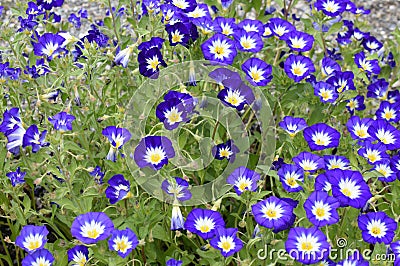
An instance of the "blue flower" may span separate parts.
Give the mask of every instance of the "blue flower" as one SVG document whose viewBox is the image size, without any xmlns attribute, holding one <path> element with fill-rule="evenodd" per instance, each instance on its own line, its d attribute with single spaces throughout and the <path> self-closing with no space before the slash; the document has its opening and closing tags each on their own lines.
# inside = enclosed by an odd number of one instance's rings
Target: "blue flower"
<svg viewBox="0 0 400 266">
<path fill-rule="evenodd" d="M 236 228 L 226 228 L 219 226 L 218 226 L 215 231 L 215 235 L 210 241 L 210 245 L 216 249 L 220 250 L 221 254 L 225 257 L 231 256 L 235 253 L 239 252 L 243 247 L 243 242 L 237 236 L 238 229 Z"/>
<path fill-rule="evenodd" d="M 15 244 L 29 253 L 32 253 L 43 248 L 47 241 L 47 236 L 49 232 L 45 226 L 26 225 L 22 229 L 16 239 Z"/>
<path fill-rule="evenodd" d="M 21 172 L 19 167 L 18 166 L 15 172 L 10 172 L 5 175 L 10 179 L 10 180 L 13 187 L 14 187 L 19 184 L 25 183 L 25 179 L 24 178 L 26 174 L 26 172 Z"/>
<path fill-rule="evenodd" d="M 67 251 L 68 258 L 68 262 L 72 262 L 74 266 L 83 265 L 87 264 L 86 263 L 89 259 L 89 251 L 87 247 L 83 245 L 78 245 L 72 248 Z"/>
<path fill-rule="evenodd" d="M 236 154 L 240 151 L 236 145 L 234 144 L 233 140 L 228 140 L 227 142 L 223 143 L 217 145 L 212 148 L 212 153 L 215 159 L 220 160 L 226 159 L 231 163 L 233 163 L 236 157 Z"/>
<path fill-rule="evenodd" d="M 85 244 L 93 244 L 99 241 L 107 239 L 113 230 L 114 228 L 113 222 L 111 220 L 105 213 L 101 212 L 90 212 L 83 214 L 81 214 L 75 218 L 71 226 L 71 235 L 80 241 Z"/>
<path fill-rule="evenodd" d="M 49 33 L 44 33 L 43 35 L 39 37 L 38 42 L 33 44 L 34 54 L 37 56 L 46 56 L 50 60 L 55 57 L 57 56 L 61 53 L 67 51 L 63 48 L 63 44 L 65 40 L 66 39 L 57 34 Z"/>
<path fill-rule="evenodd" d="M 149 167 L 155 170 L 160 170 L 164 165 L 168 164 L 168 159 L 175 157 L 175 152 L 173 148 L 172 143 L 167 137 L 161 136 L 147 136 L 143 138 L 135 149 L 134 155 L 134 159 L 136 163 L 140 168 Z"/>
<path fill-rule="evenodd" d="M 109 126 L 102 130 L 102 134 L 106 137 L 107 137 L 111 144 L 111 146 L 108 154 L 107 155 L 106 159 L 115 162 L 117 158 L 117 154 L 118 150 L 120 150 L 124 144 L 128 142 L 131 138 L 131 134 L 130 133 L 127 129 L 123 128 L 119 128 L 114 126 Z"/>
<path fill-rule="evenodd" d="M 117 202 L 130 196 L 131 196 L 130 189 L 130 182 L 124 178 L 125 177 L 121 174 L 116 174 L 118 175 L 115 175 L 107 181 L 109 185 L 105 191 L 106 196 L 109 200 L 111 204 L 115 204 Z"/>
<path fill-rule="evenodd" d="M 268 64 L 262 60 L 257 58 L 250 58 L 244 62 L 241 67 L 244 72 L 245 72 L 246 76 L 246 78 L 252 85 L 257 86 L 266 86 L 272 79 L 273 78 L 272 73 L 272 66 Z"/>
<path fill-rule="evenodd" d="M 130 228 L 126 228 L 125 230 L 114 230 L 111 235 L 110 239 L 108 240 L 109 248 L 109 249 L 113 251 L 117 251 L 119 256 L 123 257 L 121 258 L 126 258 L 131 252 L 139 243 L 138 239 L 136 235 Z"/>
<path fill-rule="evenodd" d="M 214 62 L 222 63 L 230 65 L 232 64 L 237 54 L 236 45 L 234 41 L 228 38 L 224 34 L 218 33 L 203 43 L 201 46 L 202 51 L 205 59 Z"/>
<path fill-rule="evenodd" d="M 48 119 L 53 125 L 56 131 L 57 130 L 64 131 L 68 131 L 72 130 L 72 121 L 76 120 L 75 116 L 68 114 L 65 112 L 61 112 L 51 117 L 48 118 Z"/>
<path fill-rule="evenodd" d="M 38 152 L 41 147 L 45 147 L 51 144 L 47 142 L 44 142 L 47 132 L 47 130 L 45 130 L 41 133 L 39 132 L 38 127 L 34 124 L 33 123 L 26 131 L 23 137 L 23 140 L 22 147 L 32 146 L 32 152 L 34 153 Z"/>
<path fill-rule="evenodd" d="M 48 250 L 43 248 L 43 249 L 38 250 L 35 252 L 25 257 L 22 262 L 22 266 L 42 265 L 48 266 L 52 266 L 54 261 L 54 257 L 53 256 Z"/>
<path fill-rule="evenodd" d="M 235 192 L 239 195 L 240 195 L 246 190 L 252 191 L 256 191 L 258 186 L 257 182 L 258 182 L 260 178 L 260 174 L 247 168 L 243 166 L 236 168 L 227 178 L 227 183 L 233 185 Z"/>
</svg>

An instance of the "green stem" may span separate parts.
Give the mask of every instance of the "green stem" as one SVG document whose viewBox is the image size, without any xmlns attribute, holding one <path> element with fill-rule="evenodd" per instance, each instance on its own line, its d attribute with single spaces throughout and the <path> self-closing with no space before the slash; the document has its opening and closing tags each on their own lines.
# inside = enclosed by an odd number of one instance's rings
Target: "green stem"
<svg viewBox="0 0 400 266">
<path fill-rule="evenodd" d="M 117 32 L 116 27 L 114 12 L 112 10 L 111 0 L 108 0 L 108 5 L 112 20 L 114 33 L 115 34 L 117 39 L 118 45 L 121 45 L 119 37 Z"/>
</svg>

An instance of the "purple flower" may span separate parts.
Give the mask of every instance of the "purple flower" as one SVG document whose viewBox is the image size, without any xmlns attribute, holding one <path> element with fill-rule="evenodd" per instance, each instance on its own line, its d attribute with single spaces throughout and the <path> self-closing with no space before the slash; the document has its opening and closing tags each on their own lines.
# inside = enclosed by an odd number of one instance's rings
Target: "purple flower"
<svg viewBox="0 0 400 266">
<path fill-rule="evenodd" d="M 196 7 L 197 5 L 196 0 L 172 0 L 169 2 L 175 6 L 180 9 L 184 12 L 187 13 L 193 11 Z"/>
<path fill-rule="evenodd" d="M 337 262 L 336 266 L 347 266 L 351 265 L 362 266 L 368 266 L 370 265 L 368 261 L 364 260 L 362 254 L 357 249 L 351 256 L 341 261 Z"/>
<path fill-rule="evenodd" d="M 218 17 L 214 19 L 214 30 L 216 33 L 220 33 L 226 35 L 226 36 L 230 36 L 234 34 L 235 33 L 237 29 L 237 25 L 235 23 L 235 19 L 233 18 Z"/>
<path fill-rule="evenodd" d="M 172 231 L 183 230 L 184 228 L 184 219 L 179 206 L 177 205 L 173 205 L 171 219 L 171 223 L 170 230 Z"/>
<path fill-rule="evenodd" d="M 384 160 L 389 159 L 389 155 L 386 152 L 386 148 L 384 144 L 380 143 L 373 144 L 371 141 L 366 141 L 365 143 L 364 141 L 362 148 L 358 149 L 358 154 L 368 160 L 368 163 L 373 165 Z"/>
<path fill-rule="evenodd" d="M 223 143 L 217 145 L 212 148 L 212 153 L 215 159 L 220 160 L 226 159 L 231 163 L 233 163 L 236 157 L 236 154 L 240 152 L 240 151 L 236 145 L 234 144 L 233 140 L 228 140 L 227 142 Z"/>
<path fill-rule="evenodd" d="M 236 46 L 238 50 L 245 52 L 249 52 L 256 53 L 260 51 L 263 47 L 263 42 L 259 33 L 252 31 L 248 32 L 242 29 L 238 29 L 233 35 L 236 42 Z"/>
<path fill-rule="evenodd" d="M 16 185 L 25 183 L 25 179 L 24 178 L 26 174 L 26 172 L 21 172 L 19 167 L 18 166 L 15 172 L 10 172 L 5 175 L 10 179 L 10 180 L 13 187 L 17 186 Z"/>
<path fill-rule="evenodd" d="M 354 76 L 354 75 L 351 71 L 339 72 L 341 71 L 336 71 L 329 79 L 328 77 L 327 83 L 329 83 L 335 87 L 337 92 L 340 93 L 347 90 L 355 90 L 355 87 L 353 82 Z"/>
<path fill-rule="evenodd" d="M 228 38 L 222 34 L 218 33 L 203 43 L 201 46 L 202 51 L 205 59 L 213 62 L 217 62 L 226 64 L 231 65 L 233 62 L 237 54 L 236 46 L 234 41 Z"/>
<path fill-rule="evenodd" d="M 47 241 L 47 236 L 49 232 L 45 226 L 26 225 L 22 229 L 16 239 L 15 244 L 29 253 L 32 253 L 43 248 Z"/>
<path fill-rule="evenodd" d="M 386 100 L 387 96 L 388 86 L 389 84 L 385 79 L 381 78 L 383 79 L 379 79 L 369 85 L 368 84 L 367 91 L 368 89 L 367 96 L 369 98 L 376 98 L 380 100 Z"/>
<path fill-rule="evenodd" d="M 225 257 L 231 256 L 235 253 L 239 252 L 242 248 L 243 247 L 243 243 L 237 236 L 238 229 L 236 228 L 225 228 L 221 226 L 217 227 L 215 231 L 215 235 L 210 241 L 210 245 L 216 249 L 220 250 L 221 254 Z"/>
<path fill-rule="evenodd" d="M 257 223 L 262 226 L 268 228 L 278 231 L 286 229 L 292 225 L 294 221 L 293 217 L 294 215 L 293 210 L 296 206 L 282 199 L 272 196 L 268 197 L 268 198 L 253 205 L 252 206 L 252 213 Z"/>
<path fill-rule="evenodd" d="M 258 182 L 260 178 L 260 174 L 247 168 L 243 166 L 241 166 L 237 168 L 227 177 L 227 183 L 233 185 L 236 193 L 240 195 L 246 190 L 252 191 L 256 191 L 257 189 L 257 182 Z"/>
<path fill-rule="evenodd" d="M 395 123 L 399 122 L 400 118 L 400 103 L 398 102 L 391 104 L 391 103 L 387 101 L 382 101 L 379 108 L 376 112 L 376 115 L 377 119 L 384 119 L 388 121 L 389 122 L 395 122 Z"/>
<path fill-rule="evenodd" d="M 102 130 L 102 135 L 106 137 L 110 141 L 111 145 L 109 152 L 106 157 L 106 159 L 115 162 L 117 159 L 118 150 L 120 150 L 124 144 L 128 142 L 131 138 L 131 134 L 128 130 L 124 128 L 120 128 L 113 126 L 109 126 Z"/>
<path fill-rule="evenodd" d="M 328 193 L 332 190 L 332 186 L 328 179 L 328 175 L 325 173 L 321 173 L 323 174 L 320 174 L 316 177 L 314 187 L 315 187 L 315 191 L 324 191 Z M 336 169 L 338 169 L 337 167 Z"/>
<path fill-rule="evenodd" d="M 162 183 L 161 187 L 164 192 L 175 199 L 179 200 L 180 201 L 186 201 L 190 199 L 191 199 L 192 195 L 189 189 L 189 183 L 185 180 L 179 177 L 174 177 L 174 181 L 170 182 L 167 178 Z"/>
<path fill-rule="evenodd" d="M 166 266 L 182 266 L 183 262 L 184 261 L 178 260 L 172 258 L 167 261 L 166 262 Z"/>
<path fill-rule="evenodd" d="M 293 137 L 299 132 L 308 126 L 306 122 L 303 118 L 297 118 L 289 116 L 285 116 L 281 122 L 280 121 L 279 126 L 283 129 L 292 137 Z"/>
<path fill-rule="evenodd" d="M 303 182 L 304 180 L 304 170 L 300 167 L 296 165 L 288 164 L 283 164 L 279 170 L 278 171 L 278 175 L 282 184 L 283 188 L 288 192 L 298 192 L 302 190 L 303 188 L 297 183 L 299 182 Z"/>
<path fill-rule="evenodd" d="M 289 232 L 288 237 L 285 243 L 285 246 L 287 253 L 297 261 L 304 264 L 313 264 L 319 261 L 328 257 L 329 253 L 330 245 L 327 240 L 325 234 L 316 227 L 313 227 L 308 229 L 301 227 L 292 228 Z"/>
<path fill-rule="evenodd" d="M 80 241 L 85 244 L 93 244 L 99 241 L 107 239 L 113 230 L 114 226 L 111 220 L 105 213 L 101 212 L 87 212 L 89 213 L 82 214 L 76 217 L 73 222 L 71 226 L 71 235 Z"/>
<path fill-rule="evenodd" d="M 164 60 L 160 51 L 157 47 L 153 47 L 153 48 L 147 50 L 143 50 L 138 54 L 139 70 L 139 71 L 143 76 L 153 78 L 157 78 L 157 74 L 159 70 L 160 65 L 165 67 L 167 66 Z"/>
<path fill-rule="evenodd" d="M 116 55 L 114 60 L 116 64 L 121 64 L 125 69 L 128 65 L 130 57 L 133 52 L 134 47 L 135 46 L 131 45 L 129 46 L 128 46 L 124 49 L 119 51 Z"/>
<path fill-rule="evenodd" d="M 80 16 L 79 18 L 76 14 L 72 13 L 71 13 L 68 18 L 68 20 L 76 29 L 80 29 L 81 25 L 81 23 Z"/>
<path fill-rule="evenodd" d="M 173 46 L 180 44 L 183 46 L 187 46 L 188 43 L 191 37 L 190 32 L 190 24 L 182 23 L 183 22 L 178 22 L 172 25 L 166 25 L 166 32 L 168 33 L 170 45 Z"/>
<path fill-rule="evenodd" d="M 378 177 L 378 180 L 384 182 L 392 182 L 396 180 L 397 178 L 397 174 L 395 170 L 397 170 L 395 168 L 393 169 L 391 162 L 389 159 L 387 159 L 376 163 L 374 166 L 375 167 L 371 170 L 374 170 L 381 174 L 382 175 Z"/>
<path fill-rule="evenodd" d="M 326 82 L 320 81 L 316 83 L 314 87 L 314 95 L 319 97 L 322 103 L 334 103 L 338 97 L 339 96 L 334 86 Z"/>
<path fill-rule="evenodd" d="M 161 49 L 163 44 L 165 40 L 159 37 L 152 37 L 149 41 L 143 42 L 138 46 L 138 50 L 142 51 L 145 50 L 149 50 L 153 48 L 158 48 L 159 50 Z"/>
<path fill-rule="evenodd" d="M 33 44 L 34 54 L 37 56 L 47 56 L 50 61 L 51 59 L 58 55 L 66 50 L 63 48 L 63 44 L 65 40 L 66 39 L 57 34 L 49 33 L 44 33 L 43 35 L 39 37 L 38 42 Z"/>
<path fill-rule="evenodd" d="M 358 217 L 358 225 L 362 233 L 363 240 L 368 243 L 374 244 L 379 243 L 383 243 L 387 245 L 391 243 L 395 235 L 395 232 L 397 228 L 397 223 L 394 219 L 390 217 L 384 212 L 368 212 L 370 213 L 363 214 Z"/>
<path fill-rule="evenodd" d="M 321 62 L 321 71 L 323 75 L 324 76 L 328 76 L 332 75 L 335 71 L 341 71 L 340 65 L 334 60 L 329 57 L 324 57 Z"/>
<path fill-rule="evenodd" d="M 198 235 L 204 239 L 208 239 L 213 238 L 216 234 L 216 228 L 219 226 L 225 227 L 225 223 L 220 213 L 216 211 L 205 209 L 195 208 L 190 211 L 187 217 L 184 226 L 187 230 Z"/>
<path fill-rule="evenodd" d="M 296 83 L 302 80 L 308 76 L 311 72 L 315 72 L 315 68 L 311 59 L 305 56 L 291 54 L 286 60 L 284 64 L 284 69 L 289 78 L 293 79 Z"/>
<path fill-rule="evenodd" d="M 209 73 L 209 77 L 215 80 L 218 84 L 223 85 L 223 81 L 231 79 L 240 81 L 241 79 L 240 75 L 236 72 L 230 70 L 226 68 L 217 68 Z"/>
<path fill-rule="evenodd" d="M 296 29 L 292 24 L 285 20 L 280 18 L 271 18 L 268 23 L 268 27 L 270 31 L 271 31 L 273 35 L 279 38 L 283 36 L 283 35 L 292 31 L 295 31 Z M 265 32 L 266 28 L 265 30 L 264 28 L 264 34 Z"/>
<path fill-rule="evenodd" d="M 281 39 L 285 41 L 289 47 L 291 49 L 295 51 L 302 52 L 310 51 L 313 46 L 314 41 L 314 37 L 313 36 L 303 32 L 297 31 L 290 31 L 282 36 Z"/>
<path fill-rule="evenodd" d="M 306 128 L 303 132 L 304 137 L 308 144 L 311 150 L 322 150 L 328 148 L 338 147 L 341 135 L 337 130 L 323 123 L 319 123 Z"/>
<path fill-rule="evenodd" d="M 89 251 L 87 247 L 83 245 L 78 245 L 72 248 L 67 251 L 68 258 L 68 262 L 70 262 L 75 263 L 72 265 L 81 265 L 79 264 L 85 265 L 86 263 L 89 259 Z"/>
<path fill-rule="evenodd" d="M 53 265 L 54 259 L 53 255 L 46 249 L 43 248 L 43 249 L 38 250 L 33 253 L 26 256 L 22 261 L 22 266 L 42 265 L 51 266 Z"/>
<path fill-rule="evenodd" d="M 328 179 L 332 186 L 332 193 L 333 197 L 337 198 L 341 204 L 341 207 L 351 206 L 355 208 L 359 209 L 363 208 L 368 201 L 372 196 L 369 188 L 360 172 L 356 171 L 335 169 L 336 170 L 330 170 L 326 172 Z"/>
<path fill-rule="evenodd" d="M 379 50 L 383 47 L 383 44 L 379 41 L 373 36 L 370 36 L 362 41 L 362 44 L 365 49 L 370 52 L 375 52 Z"/>
<path fill-rule="evenodd" d="M 257 58 L 250 58 L 244 62 L 241 67 L 244 72 L 245 72 L 246 76 L 246 78 L 250 83 L 251 84 L 255 86 L 266 86 L 272 79 L 272 66 L 268 64 L 262 60 Z"/>
<path fill-rule="evenodd" d="M 364 140 L 371 139 L 371 137 L 368 132 L 370 126 L 371 126 L 374 121 L 370 118 L 366 118 L 360 119 L 360 117 L 356 116 L 352 116 L 348 121 L 346 124 L 348 130 L 352 138 L 356 140 Z"/>
<path fill-rule="evenodd" d="M 237 27 L 244 30 L 247 32 L 255 32 L 261 35 L 264 29 L 264 26 L 262 22 L 258 20 L 248 19 L 244 19 L 244 20 L 240 22 L 237 26 L 239 26 Z"/>
<path fill-rule="evenodd" d="M 319 169 L 323 169 L 325 165 L 324 162 L 323 158 L 322 158 L 317 155 L 313 154 L 309 152 L 302 152 L 292 159 L 295 164 L 301 167 L 305 171 L 312 173 L 318 170 Z"/>
<path fill-rule="evenodd" d="M 338 169 L 347 170 L 349 167 L 350 169 L 350 161 L 345 156 L 331 155 L 325 155 L 323 156 L 325 164 L 325 169 L 328 170 Z"/>
<path fill-rule="evenodd" d="M 188 18 L 192 18 L 190 19 L 194 22 L 192 23 L 197 23 L 197 21 L 205 18 L 210 19 L 211 19 L 211 16 L 209 12 L 209 8 L 207 4 L 197 4 L 196 8 L 192 11 L 187 13 Z"/>
<path fill-rule="evenodd" d="M 64 1 L 65 0 L 37 0 L 37 5 L 45 9 L 46 10 L 50 10 L 54 7 L 61 7 L 63 5 Z"/>
<path fill-rule="evenodd" d="M 116 174 L 118 175 L 115 175 L 111 178 L 107 182 L 109 185 L 105 191 L 106 196 L 109 200 L 111 204 L 115 204 L 115 203 L 128 197 L 131 195 L 130 190 L 130 182 L 124 178 L 125 177 L 121 174 Z"/>
<path fill-rule="evenodd" d="M 242 80 L 238 79 L 229 79 L 223 81 L 224 89 L 219 92 L 217 96 L 226 106 L 232 107 L 240 111 L 243 110 L 245 104 L 250 105 L 255 101 L 255 97 L 251 88 L 245 84 Z"/>
<path fill-rule="evenodd" d="M 353 115 L 355 110 L 361 111 L 366 109 L 366 107 L 364 103 L 364 96 L 359 95 L 354 98 L 347 100 L 347 104 L 346 107 L 349 111 L 351 115 Z"/>
<path fill-rule="evenodd" d="M 164 165 L 168 164 L 168 159 L 175 157 L 175 152 L 172 146 L 172 142 L 166 137 L 162 136 L 147 136 L 143 138 L 135 149 L 134 155 L 134 159 L 136 163 L 140 168 L 149 167 L 155 170 L 160 170 Z"/>
<path fill-rule="evenodd" d="M 335 17 L 341 14 L 345 11 L 347 3 L 347 1 L 345 0 L 317 0 L 314 5 L 317 10 L 322 10 L 322 12 L 326 15 L 331 17 Z"/>
<path fill-rule="evenodd" d="M 221 4 L 223 9 L 225 9 L 225 10 L 229 8 L 233 2 L 233 0 L 221 0 Z"/>
<path fill-rule="evenodd" d="M 99 184 L 103 184 L 103 180 L 105 173 L 101 171 L 101 167 L 100 166 L 96 166 L 92 172 L 90 172 L 90 175 L 94 177 L 95 181 Z"/>
<path fill-rule="evenodd" d="M 362 51 L 354 55 L 355 56 L 354 61 L 360 70 L 363 71 L 367 72 L 369 74 L 374 74 L 378 75 L 380 73 L 380 69 L 381 70 L 377 59 L 371 60 L 367 60 L 363 51 Z"/>
<path fill-rule="evenodd" d="M 400 147 L 400 131 L 398 130 L 388 122 L 387 121 L 382 119 L 379 119 L 374 121 L 371 125 L 368 130 L 368 132 L 374 140 L 377 140 L 382 143 L 386 145 L 387 150 L 392 150 L 399 149 Z"/>
<path fill-rule="evenodd" d="M 47 132 L 47 130 L 45 130 L 41 133 L 39 132 L 38 127 L 34 124 L 33 123 L 26 131 L 23 137 L 22 147 L 32 146 L 32 152 L 34 153 L 38 152 L 41 147 L 44 147 L 49 145 L 49 143 L 48 142 L 44 142 Z"/>
<path fill-rule="evenodd" d="M 328 192 L 322 191 L 316 191 L 311 194 L 307 199 L 304 204 L 304 208 L 306 212 L 307 217 L 314 226 L 318 227 L 322 227 L 326 225 L 331 225 L 337 223 L 339 220 L 339 216 L 337 210 L 340 206 L 339 201 L 333 197 L 329 196 Z"/>
<path fill-rule="evenodd" d="M 164 127 L 168 130 L 172 130 L 178 127 L 181 122 L 186 122 L 190 119 L 187 118 L 188 114 L 186 109 L 182 101 L 178 98 L 172 98 L 172 99 L 165 101 L 162 102 L 157 106 L 156 111 L 156 115 L 159 120 L 164 123 Z"/>
<path fill-rule="evenodd" d="M 108 241 L 109 249 L 113 251 L 117 251 L 119 256 L 123 258 L 126 258 L 131 252 L 139 243 L 138 239 L 136 235 L 130 228 L 126 228 L 125 230 L 119 230 L 115 229 L 112 233 L 110 238 Z"/>
<path fill-rule="evenodd" d="M 61 112 L 51 117 L 48 118 L 48 119 L 53 125 L 55 129 L 55 130 L 66 131 L 72 130 L 72 121 L 76 120 L 75 119 L 75 116 L 68 114 L 65 112 Z"/>
</svg>

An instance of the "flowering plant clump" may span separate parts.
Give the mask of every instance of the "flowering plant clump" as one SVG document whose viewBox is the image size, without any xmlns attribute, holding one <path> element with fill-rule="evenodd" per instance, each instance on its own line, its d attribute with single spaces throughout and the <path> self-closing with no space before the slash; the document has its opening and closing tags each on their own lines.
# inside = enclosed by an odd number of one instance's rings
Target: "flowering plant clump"
<svg viewBox="0 0 400 266">
<path fill-rule="evenodd" d="M 24 0 L 0 8 L 0 85 L 3 99 L 0 103 L 0 186 L 0 265 L 46 266 L 55 265 L 343 265 L 400 265 L 400 152 L 400 29 L 395 29 L 390 40 L 381 40 L 372 33 L 368 21 L 370 11 L 350 0 L 281 0 L 272 5 L 270 0 L 141 0 L 99 0 L 96 19 L 84 8 L 64 15 L 65 0 Z M 301 5 L 305 12 L 296 14 L 296 5 Z"/>
</svg>

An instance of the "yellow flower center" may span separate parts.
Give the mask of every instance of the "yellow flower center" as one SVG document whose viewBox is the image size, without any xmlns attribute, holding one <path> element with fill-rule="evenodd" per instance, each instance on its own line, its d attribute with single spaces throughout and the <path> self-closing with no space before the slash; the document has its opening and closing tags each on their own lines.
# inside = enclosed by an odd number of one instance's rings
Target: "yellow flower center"
<svg viewBox="0 0 400 266">
<path fill-rule="evenodd" d="M 292 187 L 296 185 L 297 184 L 295 178 L 291 177 L 287 179 L 287 184 Z"/>
<path fill-rule="evenodd" d="M 365 138 L 367 134 L 365 131 L 366 130 L 361 129 L 357 129 L 359 130 L 356 130 L 356 135 L 360 137 L 361 138 Z"/>
<path fill-rule="evenodd" d="M 215 53 L 219 55 L 224 54 L 224 48 L 222 46 L 218 46 L 216 47 L 215 48 Z"/>
<path fill-rule="evenodd" d="M 351 191 L 349 189 L 345 188 L 342 190 L 342 192 L 345 196 L 350 197 L 351 193 Z"/>
<path fill-rule="evenodd" d="M 277 217 L 277 214 L 275 210 L 270 209 L 265 212 L 265 213 L 269 218 L 273 218 Z"/>
<path fill-rule="evenodd" d="M 227 241 L 226 241 L 221 244 L 223 245 L 221 245 L 223 250 L 225 251 L 229 251 L 231 248 L 231 243 L 230 243 Z"/>
<path fill-rule="evenodd" d="M 381 230 L 378 226 L 374 226 L 371 230 L 372 234 L 377 235 L 381 234 Z"/>
<path fill-rule="evenodd" d="M 87 234 L 89 238 L 95 239 L 99 236 L 99 232 L 95 229 L 88 231 L 88 234 Z"/>
<path fill-rule="evenodd" d="M 159 163 L 160 159 L 161 161 L 161 156 L 157 153 L 153 154 L 150 156 L 150 159 L 153 164 L 155 164 Z"/>
<path fill-rule="evenodd" d="M 325 210 L 322 208 L 317 208 L 316 213 L 316 214 L 318 217 L 322 217 L 325 216 Z"/>
<path fill-rule="evenodd" d="M 202 225 L 201 227 L 200 225 L 200 230 L 202 233 L 206 233 L 210 231 L 210 227 L 207 225 Z"/>
<path fill-rule="evenodd" d="M 30 250 L 34 250 L 40 247 L 40 245 L 39 241 L 35 240 L 37 241 L 31 241 L 28 246 L 29 251 Z"/>
<path fill-rule="evenodd" d="M 126 250 L 128 246 L 126 242 L 125 241 L 121 241 L 118 243 L 117 244 L 116 250 L 119 251 L 123 252 L 126 251 Z"/>
<path fill-rule="evenodd" d="M 313 248 L 311 243 L 309 242 L 303 242 L 301 246 L 302 248 L 302 250 L 307 251 L 313 250 L 311 249 Z"/>
</svg>

